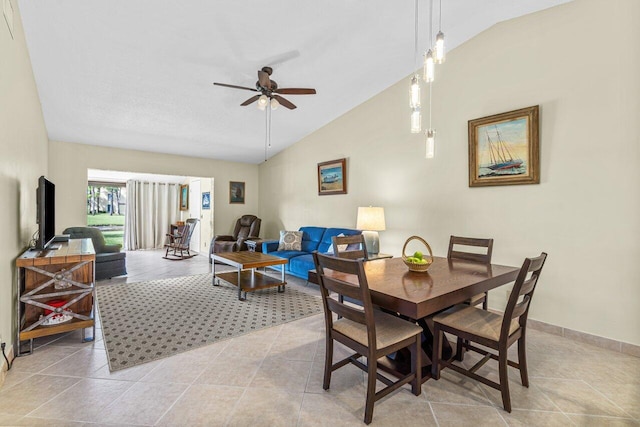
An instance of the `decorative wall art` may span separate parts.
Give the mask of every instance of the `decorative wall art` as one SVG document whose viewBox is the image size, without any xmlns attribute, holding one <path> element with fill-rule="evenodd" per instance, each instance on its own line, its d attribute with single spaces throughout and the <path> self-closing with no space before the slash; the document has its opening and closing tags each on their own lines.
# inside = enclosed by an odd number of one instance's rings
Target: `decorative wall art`
<svg viewBox="0 0 640 427">
<path fill-rule="evenodd" d="M 236 182 L 230 181 L 230 187 L 229 204 L 245 204 L 245 182 Z"/>
<path fill-rule="evenodd" d="M 526 184 L 538 184 L 540 180 L 539 147 L 539 105 L 529 107 L 468 121 L 469 167 L 469 187 Z"/>
<path fill-rule="evenodd" d="M 179 202 L 181 211 L 188 210 L 189 208 L 189 186 L 187 185 L 180 185 L 180 198 Z"/>
<path fill-rule="evenodd" d="M 205 210 L 209 210 L 211 207 L 210 192 L 203 192 L 202 195 L 202 209 Z"/>
<path fill-rule="evenodd" d="M 347 194 L 346 158 L 319 163 L 318 164 L 318 195 Z"/>
</svg>

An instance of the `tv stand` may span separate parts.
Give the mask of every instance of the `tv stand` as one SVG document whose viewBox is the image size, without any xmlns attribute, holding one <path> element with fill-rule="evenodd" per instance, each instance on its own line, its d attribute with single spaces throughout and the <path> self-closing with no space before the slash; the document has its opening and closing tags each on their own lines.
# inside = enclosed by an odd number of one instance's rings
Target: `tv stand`
<svg viewBox="0 0 640 427">
<path fill-rule="evenodd" d="M 33 339 L 40 337 L 63 333 L 82 328 L 82 341 L 92 341 L 95 337 L 95 252 L 91 239 L 73 239 L 60 245 L 57 251 L 41 250 L 27 250 L 16 259 L 16 266 L 18 270 L 17 291 L 17 333 L 14 350 L 17 357 L 33 353 Z M 86 328 L 93 328 L 92 337 L 85 337 Z M 29 340 L 29 347 L 26 351 L 22 349 L 22 343 Z"/>
</svg>

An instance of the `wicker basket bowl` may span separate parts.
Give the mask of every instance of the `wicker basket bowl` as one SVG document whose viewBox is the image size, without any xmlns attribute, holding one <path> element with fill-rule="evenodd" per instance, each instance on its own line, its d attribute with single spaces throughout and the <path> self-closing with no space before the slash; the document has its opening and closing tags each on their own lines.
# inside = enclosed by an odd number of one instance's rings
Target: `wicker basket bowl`
<svg viewBox="0 0 640 427">
<path fill-rule="evenodd" d="M 403 261 L 410 271 L 419 272 L 426 272 L 433 262 L 434 261 L 432 251 L 428 243 L 422 238 L 418 236 L 412 236 L 408 238 L 404 244 L 402 253 L 403 253 L 402 257 Z M 420 264 L 408 261 L 411 256 L 407 256 L 405 252 L 408 244 L 411 240 L 417 240 L 421 242 L 426 248 L 428 252 L 428 257 L 423 253 L 423 257 L 427 262 L 423 264 Z"/>
</svg>

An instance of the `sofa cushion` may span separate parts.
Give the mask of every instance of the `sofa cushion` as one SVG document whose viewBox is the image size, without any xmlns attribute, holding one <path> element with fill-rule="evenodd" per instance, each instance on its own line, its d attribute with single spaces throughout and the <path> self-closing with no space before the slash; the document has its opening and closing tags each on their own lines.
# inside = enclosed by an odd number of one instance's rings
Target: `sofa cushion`
<svg viewBox="0 0 640 427">
<path fill-rule="evenodd" d="M 104 253 L 96 254 L 96 263 L 106 262 L 120 260 L 124 260 L 126 256 L 126 252 L 117 252 L 115 253 Z"/>
<path fill-rule="evenodd" d="M 303 278 L 308 279 L 308 271 L 314 269 L 315 267 L 312 254 L 305 254 L 290 259 L 288 267 L 291 273 Z"/>
<path fill-rule="evenodd" d="M 277 251 L 270 252 L 267 254 L 283 258 L 289 259 L 300 256 L 305 253 L 300 251 L 290 250 L 284 250 L 280 251 L 281 250 Z"/>
<path fill-rule="evenodd" d="M 302 237 L 303 233 L 299 231 L 289 231 L 281 230 L 279 242 L 278 251 L 289 250 L 293 250 L 300 251 L 302 248 L 301 244 L 302 242 Z"/>
<path fill-rule="evenodd" d="M 300 227 L 300 229 L 303 233 L 302 244 L 302 251 L 310 253 L 318 249 L 318 246 L 326 229 L 325 227 L 306 226 L 308 227 Z"/>
<path fill-rule="evenodd" d="M 332 237 L 340 234 L 344 234 L 346 236 L 358 234 L 362 234 L 360 230 L 340 228 L 327 228 L 324 233 L 322 237 L 321 241 L 317 248 L 318 252 L 323 253 L 327 253 L 332 247 Z"/>
</svg>

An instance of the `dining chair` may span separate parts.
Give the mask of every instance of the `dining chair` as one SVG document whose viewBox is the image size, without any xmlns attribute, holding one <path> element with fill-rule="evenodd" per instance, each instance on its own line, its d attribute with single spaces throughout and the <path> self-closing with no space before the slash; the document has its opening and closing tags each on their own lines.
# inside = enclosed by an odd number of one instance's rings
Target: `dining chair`
<svg viewBox="0 0 640 427">
<path fill-rule="evenodd" d="M 543 252 L 540 256 L 533 258 L 526 258 L 519 272 L 503 315 L 495 313 L 464 304 L 460 304 L 433 317 L 434 331 L 434 339 L 432 359 L 432 378 L 439 380 L 441 366 L 450 368 L 468 377 L 501 391 L 503 406 L 507 412 L 511 412 L 511 406 L 507 367 L 519 368 L 522 386 L 529 387 L 526 357 L 526 326 L 530 304 L 541 271 L 548 255 Z M 471 344 L 467 344 L 467 349 L 485 355 L 482 359 L 468 370 L 440 357 L 444 331 L 467 341 L 481 345 L 498 352 L 497 354 Z M 498 360 L 499 384 L 475 373 L 482 366 L 490 359 Z M 518 363 L 508 359 L 508 348 L 516 342 L 518 343 Z"/>
<path fill-rule="evenodd" d="M 416 396 L 421 394 L 421 356 L 420 345 L 422 328 L 415 324 L 373 308 L 362 259 L 353 260 L 324 255 L 314 251 L 313 255 L 320 286 L 325 316 L 326 346 L 323 389 L 329 390 L 332 372 L 347 364 L 351 363 L 368 374 L 364 422 L 368 425 L 372 420 L 374 403 L 378 400 L 406 384 L 411 382 L 412 391 Z M 394 381 L 378 372 L 378 359 L 407 347 L 411 350 L 411 369 L 410 373 Z M 339 342 L 356 352 L 335 364 L 333 360 L 333 344 L 334 340 Z M 341 302 L 329 296 L 330 291 L 357 301 L 360 306 Z M 387 386 L 376 392 L 376 380 L 379 380 Z M 362 356 L 367 358 L 366 364 L 358 359 Z M 334 314 L 343 317 L 334 321 Z M 326 270 L 331 270 L 331 275 L 326 274 Z M 352 281 L 347 282 L 350 277 Z"/>
<path fill-rule="evenodd" d="M 463 260 L 476 262 L 486 264 L 491 264 L 492 251 L 493 243 L 493 239 L 463 237 L 457 236 L 451 236 L 450 239 L 447 258 L 453 260 Z M 467 303 L 470 305 L 475 306 L 481 303 L 484 310 L 488 310 L 488 291 L 471 298 Z M 482 248 L 486 248 L 486 252 L 482 253 L 474 252 L 467 252 L 457 249 L 460 246 L 470 246 Z"/>
<path fill-rule="evenodd" d="M 333 248 L 335 256 L 348 259 L 363 259 L 366 261 L 368 258 L 364 237 L 362 234 L 354 234 L 356 235 L 338 236 L 332 236 Z"/>
</svg>

